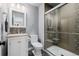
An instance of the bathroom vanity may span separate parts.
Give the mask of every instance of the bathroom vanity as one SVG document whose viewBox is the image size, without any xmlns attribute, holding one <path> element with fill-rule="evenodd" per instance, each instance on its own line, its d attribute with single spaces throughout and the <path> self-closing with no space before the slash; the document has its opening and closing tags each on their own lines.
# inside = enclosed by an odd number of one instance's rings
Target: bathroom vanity
<svg viewBox="0 0 79 59">
<path fill-rule="evenodd" d="M 10 34 L 7 36 L 8 40 L 8 56 L 27 56 L 28 54 L 28 41 L 29 37 L 28 39 L 28 34 Z"/>
<path fill-rule="evenodd" d="M 20 6 L 23 7 L 23 8 L 20 9 L 20 8 L 18 8 L 16 6 L 19 6 L 19 5 L 14 5 L 14 6 L 12 6 L 9 8 L 9 20 L 8 20 L 9 25 L 8 25 L 8 35 L 7 35 L 7 39 L 8 39 L 8 56 L 27 56 L 28 55 L 28 39 L 30 39 L 28 38 L 29 37 L 28 34 L 26 33 L 26 10 L 25 9 L 24 6 Z M 24 9 L 23 8 L 24 8 Z"/>
</svg>

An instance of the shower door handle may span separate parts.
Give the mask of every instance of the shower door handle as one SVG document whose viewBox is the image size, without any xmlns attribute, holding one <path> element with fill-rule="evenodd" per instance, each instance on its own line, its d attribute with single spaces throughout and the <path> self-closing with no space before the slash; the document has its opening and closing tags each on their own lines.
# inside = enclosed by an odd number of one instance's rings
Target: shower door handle
<svg viewBox="0 0 79 59">
<path fill-rule="evenodd" d="M 1 46 L 1 42 L 0 40 L 0 44 Z"/>
</svg>

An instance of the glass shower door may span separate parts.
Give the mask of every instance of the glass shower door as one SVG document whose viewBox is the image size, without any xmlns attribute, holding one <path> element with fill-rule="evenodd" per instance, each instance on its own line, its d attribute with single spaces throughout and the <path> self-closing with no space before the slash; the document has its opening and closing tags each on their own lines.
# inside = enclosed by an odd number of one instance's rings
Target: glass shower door
<svg viewBox="0 0 79 59">
<path fill-rule="evenodd" d="M 58 10 L 54 10 L 56 11 L 53 11 L 45 15 L 45 36 L 46 34 L 45 43 L 45 48 L 48 48 L 54 44 L 57 44 L 56 40 L 58 40 L 58 13 L 57 15 Z"/>
</svg>

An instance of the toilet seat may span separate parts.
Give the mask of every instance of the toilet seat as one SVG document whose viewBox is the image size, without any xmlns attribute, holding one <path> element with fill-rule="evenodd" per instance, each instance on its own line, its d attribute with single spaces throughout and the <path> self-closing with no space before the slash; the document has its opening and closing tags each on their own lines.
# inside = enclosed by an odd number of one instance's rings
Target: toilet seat
<svg viewBox="0 0 79 59">
<path fill-rule="evenodd" d="M 43 47 L 41 43 L 37 42 L 35 42 L 31 44 L 35 47 Z"/>
<path fill-rule="evenodd" d="M 38 35 L 31 35 L 31 41 L 30 39 L 31 43 L 31 44 L 33 47 L 34 48 L 33 53 L 35 56 L 42 56 L 42 55 L 41 51 L 43 47 L 42 43 L 38 42 Z"/>
</svg>

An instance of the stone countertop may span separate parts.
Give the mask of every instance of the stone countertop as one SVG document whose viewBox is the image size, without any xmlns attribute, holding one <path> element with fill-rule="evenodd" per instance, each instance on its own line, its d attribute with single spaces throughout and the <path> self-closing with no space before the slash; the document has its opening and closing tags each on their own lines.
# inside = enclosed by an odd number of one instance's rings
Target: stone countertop
<svg viewBox="0 0 79 59">
<path fill-rule="evenodd" d="M 19 37 L 24 36 L 28 36 L 29 38 L 29 34 L 25 33 L 23 34 L 7 34 L 7 37 L 18 37 L 21 36 Z"/>
</svg>

